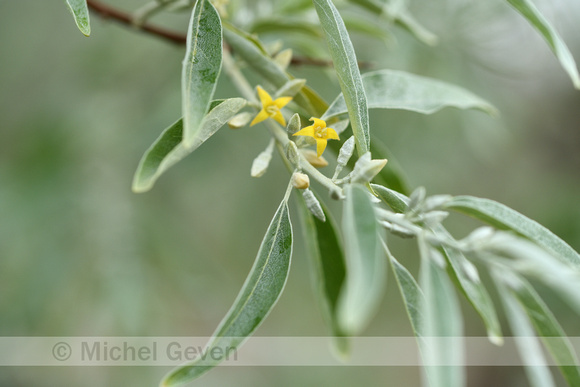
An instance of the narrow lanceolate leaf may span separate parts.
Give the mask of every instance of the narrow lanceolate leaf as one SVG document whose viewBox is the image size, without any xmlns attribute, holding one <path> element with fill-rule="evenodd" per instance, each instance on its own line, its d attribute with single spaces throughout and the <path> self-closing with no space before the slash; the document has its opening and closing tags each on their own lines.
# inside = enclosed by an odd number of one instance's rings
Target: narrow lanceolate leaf
<svg viewBox="0 0 580 387">
<path fill-rule="evenodd" d="M 564 69 L 570 77 L 576 89 L 580 89 L 580 78 L 577 67 L 573 57 L 568 48 L 557 32 L 536 7 L 533 3 L 528 0 L 507 0 L 544 38 Z"/>
<path fill-rule="evenodd" d="M 169 168 L 195 150 L 216 132 L 238 112 L 246 104 L 246 100 L 239 98 L 234 98 L 223 101 L 213 101 L 215 105 L 203 120 L 199 134 L 194 140 L 190 147 L 185 147 L 183 140 L 183 123 L 182 119 L 179 120 L 165 130 L 145 153 L 140 162 L 134 177 L 132 188 L 134 192 L 138 193 L 145 192 L 152 188 L 156 180 Z"/>
<path fill-rule="evenodd" d="M 579 268 L 557 258 L 551 253 L 526 239 L 518 237 L 512 234 L 503 232 L 497 232 L 492 236 L 488 237 L 485 243 L 479 251 L 475 250 L 474 254 L 480 254 L 482 259 L 489 260 L 489 252 L 505 265 L 515 271 L 537 279 L 561 295 L 570 306 L 580 313 L 580 279 L 580 272 Z M 508 258 L 507 260 L 501 258 Z"/>
<path fill-rule="evenodd" d="M 495 226 L 497 228 L 505 230 L 512 230 L 533 241 L 562 259 L 575 265 L 580 265 L 580 255 L 565 242 L 543 226 L 508 207 L 492 200 L 479 198 L 470 196 L 457 196 L 445 205 L 447 208 L 459 211 Z"/>
<path fill-rule="evenodd" d="M 359 334 L 366 326 L 375 313 L 380 301 L 385 286 L 385 256 L 381 240 L 382 229 L 377 222 L 375 215 L 375 209 L 367 190 L 362 185 L 350 185 L 345 188 L 345 195 L 342 226 L 345 243 L 345 253 L 347 268 L 346 281 L 340 295 L 338 315 L 342 330 L 349 335 Z"/>
<path fill-rule="evenodd" d="M 458 301 L 451 282 L 444 268 L 440 267 L 433 257 L 436 253 L 419 235 L 418 239 L 421 261 L 420 286 L 425 296 L 424 303 L 420 306 L 423 317 L 420 331 L 424 336 L 421 351 L 425 364 L 426 375 L 431 387 L 459 387 L 465 385 L 465 379 L 463 363 L 463 342 L 461 338 L 463 333 L 463 323 Z"/>
<path fill-rule="evenodd" d="M 557 321 L 555 317 L 544 302 L 527 281 L 520 278 L 513 288 L 513 291 L 525 310 L 528 316 L 545 345 L 558 365 L 569 386 L 580 386 L 580 371 L 578 359 L 571 344 L 564 331 Z"/>
<path fill-rule="evenodd" d="M 342 18 L 331 0 L 312 0 L 325 33 L 327 42 L 345 102 L 345 106 L 348 111 L 351 124 L 356 143 L 358 155 L 361 156 L 370 150 L 370 137 L 367 102 L 360 72 L 358 66 L 355 51 Z"/>
<path fill-rule="evenodd" d="M 398 192 L 377 184 L 371 184 L 371 186 L 377 194 L 381 200 L 391 207 L 392 210 L 398 213 L 403 213 L 407 210 L 408 206 L 409 198 L 406 196 Z"/>
<path fill-rule="evenodd" d="M 385 244 L 384 246 L 388 257 L 390 261 L 397 284 L 402 295 L 405 306 L 414 334 L 418 339 L 422 337 L 423 317 L 421 307 L 425 302 L 425 297 L 421 289 L 409 271 L 395 259 Z"/>
<path fill-rule="evenodd" d="M 286 83 L 292 79 L 276 61 L 270 57 L 263 48 L 260 42 L 254 37 L 248 35 L 244 32 L 229 24 L 225 24 L 224 36 L 228 43 L 233 49 L 235 53 L 241 57 L 249 66 L 265 80 L 271 83 L 277 88 L 283 87 Z M 300 92 L 295 96 L 294 101 L 301 107 L 306 110 L 313 116 L 320 116 L 328 106 L 314 91 L 305 85 Z"/>
<path fill-rule="evenodd" d="M 89 36 L 91 31 L 90 28 L 90 22 L 89 13 L 87 5 L 86 0 L 65 0 L 68 6 L 73 15 L 76 24 L 79 29 L 85 36 Z"/>
<path fill-rule="evenodd" d="M 472 306 L 478 313 L 482 319 L 486 327 L 489 340 L 496 345 L 501 345 L 503 342 L 503 336 L 495 308 L 489 294 L 481 281 L 476 268 L 460 251 L 445 245 L 442 249 L 450 264 L 452 272 L 457 280 L 459 286 Z M 437 234 L 446 237 L 450 237 L 450 235 L 443 226 L 439 225 L 432 229 Z"/>
<path fill-rule="evenodd" d="M 253 266 L 244 284 L 233 305 L 218 327 L 203 354 L 210 354 L 217 348 L 224 354 L 234 351 L 255 331 L 271 310 L 279 298 L 285 285 L 289 272 L 292 249 L 292 230 L 286 201 L 282 201 L 266 233 Z M 218 364 L 224 357 L 206 356 L 202 354 L 198 359 L 187 365 L 182 366 L 169 373 L 162 382 L 162 386 L 173 386 L 186 383 L 200 376 Z"/>
<path fill-rule="evenodd" d="M 441 81 L 401 71 L 391 70 L 381 70 L 367 73 L 362 76 L 363 83 L 367 98 L 369 108 L 398 109 L 408 110 L 430 115 L 446 107 L 453 107 L 463 109 L 477 109 L 493 115 L 497 114 L 497 110 L 488 102 L 463 88 Z M 347 112 L 347 106 L 343 94 L 340 94 L 333 102 L 325 113 L 323 119 L 334 117 Z"/>
<path fill-rule="evenodd" d="M 192 12 L 187 37 L 187 48 L 182 68 L 182 104 L 183 126 L 183 144 L 187 147 L 191 147 L 199 135 L 202 121 L 209 109 L 221 68 L 222 58 L 222 27 L 218 13 L 209 0 L 198 0 Z"/>
<path fill-rule="evenodd" d="M 487 329 L 488 336 L 493 343 L 500 344 L 503 342 L 501 328 L 492 300 L 480 279 L 475 267 L 460 251 L 444 245 L 443 250 L 451 266 L 451 271 L 457 280 L 458 286 L 471 304 L 481 317 Z M 408 197 L 388 188 L 378 185 L 372 184 L 371 186 L 381 199 L 387 204 L 396 212 L 403 213 L 407 210 L 409 201 Z M 448 239 L 452 237 L 442 225 L 433 227 L 433 231 L 443 239 Z"/>
<path fill-rule="evenodd" d="M 511 282 L 511 273 L 503 271 L 495 270 L 492 273 L 498 288 L 498 293 L 503 303 L 507 318 L 514 337 L 515 342 L 526 372 L 531 387 L 551 387 L 555 386 L 553 379 L 548 367 L 542 351 L 541 346 L 528 317 L 524 309 L 506 284 Z"/>
<path fill-rule="evenodd" d="M 301 195 L 296 195 L 299 203 L 305 243 L 313 266 L 313 278 L 319 303 L 322 308 L 325 319 L 335 338 L 336 348 L 341 355 L 346 355 L 348 350 L 348 344 L 339 326 L 337 318 L 337 308 L 340 291 L 344 282 L 346 269 L 345 268 L 344 254 L 338 230 L 330 213 L 322 206 L 326 219 L 325 223 L 313 216 L 307 207 Z"/>
</svg>

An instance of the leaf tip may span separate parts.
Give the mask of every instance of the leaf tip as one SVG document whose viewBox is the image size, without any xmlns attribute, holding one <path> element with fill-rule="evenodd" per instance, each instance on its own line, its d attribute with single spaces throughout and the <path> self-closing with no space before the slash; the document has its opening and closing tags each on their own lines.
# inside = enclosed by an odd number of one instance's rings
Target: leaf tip
<svg viewBox="0 0 580 387">
<path fill-rule="evenodd" d="M 501 336 L 494 334 L 490 334 L 488 337 L 489 341 L 493 344 L 497 346 L 503 346 L 504 342 L 504 338 Z"/>
<path fill-rule="evenodd" d="M 91 31 L 90 23 L 89 25 L 87 21 L 87 24 L 85 25 L 77 24 L 78 27 L 81 33 L 86 37 L 90 37 Z"/>
<path fill-rule="evenodd" d="M 341 362 L 346 363 L 350 359 L 351 355 L 351 350 L 350 343 L 348 337 L 342 336 L 335 336 L 332 341 L 331 349 L 335 357 Z"/>
<path fill-rule="evenodd" d="M 145 182 L 140 179 L 138 175 L 136 175 L 132 183 L 131 190 L 132 192 L 137 194 L 141 193 L 145 193 L 151 189 L 153 185 L 153 181 L 145 181 Z"/>
<path fill-rule="evenodd" d="M 489 114 L 492 118 L 499 118 L 501 114 L 500 113 L 499 109 L 498 109 L 494 106 L 490 104 L 488 104 L 485 108 L 485 112 Z"/>
</svg>

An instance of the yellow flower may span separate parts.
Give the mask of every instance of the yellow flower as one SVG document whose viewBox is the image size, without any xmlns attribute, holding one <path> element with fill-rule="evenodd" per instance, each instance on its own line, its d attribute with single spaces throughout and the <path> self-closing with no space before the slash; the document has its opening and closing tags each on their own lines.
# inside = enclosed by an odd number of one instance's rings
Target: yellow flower
<svg viewBox="0 0 580 387">
<path fill-rule="evenodd" d="M 327 127 L 325 121 L 317 118 L 312 117 L 309 121 L 314 121 L 313 125 L 306 127 L 294 134 L 300 136 L 308 136 L 312 137 L 316 140 L 317 146 L 317 157 L 320 157 L 325 149 L 327 144 L 327 140 L 332 139 L 338 140 L 339 136 L 335 130 Z"/>
<path fill-rule="evenodd" d="M 249 126 L 252 126 L 269 118 L 272 118 L 283 126 L 286 127 L 286 122 L 280 110 L 292 100 L 292 97 L 283 97 L 273 100 L 271 96 L 263 89 L 259 86 L 257 86 L 258 93 L 262 106 L 262 108 L 258 114 L 253 120 Z"/>
</svg>

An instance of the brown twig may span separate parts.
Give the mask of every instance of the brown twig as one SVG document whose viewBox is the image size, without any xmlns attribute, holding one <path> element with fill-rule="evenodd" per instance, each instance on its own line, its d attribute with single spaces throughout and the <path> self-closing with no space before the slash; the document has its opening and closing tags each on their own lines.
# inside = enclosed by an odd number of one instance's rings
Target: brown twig
<svg viewBox="0 0 580 387">
<path fill-rule="evenodd" d="M 87 6 L 94 12 L 104 19 L 110 19 L 125 26 L 134 28 L 146 33 L 176 44 L 182 45 L 186 44 L 187 39 L 185 34 L 165 29 L 148 23 L 136 24 L 131 14 L 125 12 L 96 0 L 87 0 Z M 291 61 L 291 65 L 299 66 L 301 65 L 323 67 L 332 67 L 334 63 L 330 60 L 318 59 L 306 57 L 294 56 Z M 361 69 L 374 67 L 370 62 L 358 62 Z"/>
<path fill-rule="evenodd" d="M 160 27 L 145 23 L 140 25 L 135 24 L 132 16 L 129 14 L 95 0 L 87 0 L 87 6 L 101 17 L 104 19 L 110 19 L 123 25 L 135 28 L 144 32 L 158 37 L 175 44 L 186 44 L 186 35 L 181 33 L 168 30 Z"/>
</svg>

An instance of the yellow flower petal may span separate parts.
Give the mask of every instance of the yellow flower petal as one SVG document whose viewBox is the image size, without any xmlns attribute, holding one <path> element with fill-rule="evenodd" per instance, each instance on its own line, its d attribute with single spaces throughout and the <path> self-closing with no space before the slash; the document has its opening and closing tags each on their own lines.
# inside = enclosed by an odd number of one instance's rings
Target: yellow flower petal
<svg viewBox="0 0 580 387">
<path fill-rule="evenodd" d="M 286 122 L 282 114 L 278 111 L 278 112 L 271 117 L 277 122 L 284 127 L 286 127 Z"/>
<path fill-rule="evenodd" d="M 316 139 L 317 147 L 317 157 L 320 157 L 323 153 L 325 149 L 327 144 L 327 140 L 325 139 Z"/>
<path fill-rule="evenodd" d="M 314 130 L 313 126 L 308 126 L 295 133 L 294 136 L 309 136 L 314 137 Z"/>
<path fill-rule="evenodd" d="M 257 85 L 257 90 L 262 106 L 265 107 L 273 102 L 271 97 L 262 87 L 258 86 Z"/>
<path fill-rule="evenodd" d="M 334 129 L 330 128 L 327 128 L 327 139 L 334 139 L 339 140 L 339 137 L 337 133 Z"/>
<path fill-rule="evenodd" d="M 292 97 L 282 97 L 273 101 L 274 104 L 280 109 L 287 105 L 292 99 Z"/>
<path fill-rule="evenodd" d="M 266 109 L 262 109 L 258 114 L 253 120 L 250 125 L 251 126 L 252 126 L 265 120 L 269 118 L 269 114 L 264 110 Z"/>
<path fill-rule="evenodd" d="M 314 121 L 313 127 L 314 126 L 319 126 L 323 128 L 327 127 L 326 126 L 326 122 L 323 120 L 318 118 L 312 117 L 311 116 L 310 121 Z"/>
</svg>

